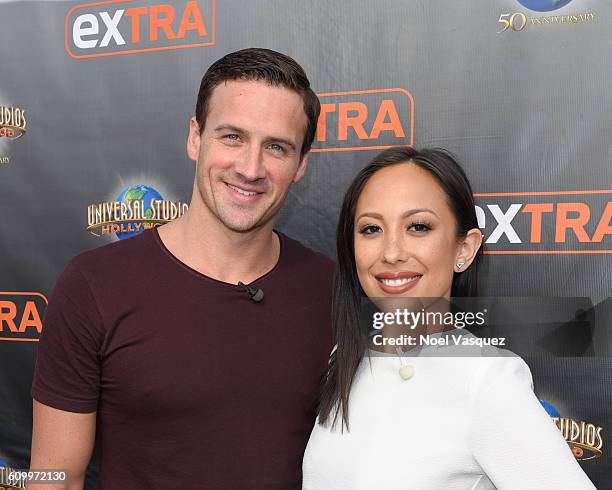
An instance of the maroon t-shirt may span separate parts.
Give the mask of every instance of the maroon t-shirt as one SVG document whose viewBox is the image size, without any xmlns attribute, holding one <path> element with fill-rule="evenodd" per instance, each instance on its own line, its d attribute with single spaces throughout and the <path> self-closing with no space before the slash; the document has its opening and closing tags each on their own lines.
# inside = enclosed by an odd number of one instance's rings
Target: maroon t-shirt
<svg viewBox="0 0 612 490">
<path fill-rule="evenodd" d="M 58 280 L 45 314 L 31 396 L 43 404 L 63 410 L 84 413 L 97 411 L 96 446 L 100 468 L 100 489 L 160 488 L 245 489 L 300 489 L 302 456 L 314 421 L 320 378 L 325 370 L 331 348 L 330 308 L 333 262 L 279 233 L 281 246 L 280 258 L 274 269 L 251 284 L 264 290 L 264 300 L 257 304 L 240 287 L 212 279 L 183 264 L 165 248 L 155 228 L 135 237 L 83 253 L 72 260 Z"/>
</svg>

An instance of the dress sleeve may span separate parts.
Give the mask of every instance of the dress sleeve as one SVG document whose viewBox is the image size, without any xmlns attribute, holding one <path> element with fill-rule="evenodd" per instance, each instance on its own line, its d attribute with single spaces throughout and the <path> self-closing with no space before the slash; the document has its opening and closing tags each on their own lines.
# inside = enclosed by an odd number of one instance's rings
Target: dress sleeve
<svg viewBox="0 0 612 490">
<path fill-rule="evenodd" d="M 100 379 L 99 351 L 103 340 L 103 330 L 96 302 L 86 279 L 73 260 L 59 277 L 44 315 L 42 335 L 38 344 L 37 358 L 31 393 L 33 398 L 43 404 L 62 410 L 83 413 L 95 412 L 97 408 Z"/>
<path fill-rule="evenodd" d="M 596 489 L 581 468 L 554 422 L 543 408 L 534 394 L 531 372 L 525 362 L 517 357 L 502 357 L 488 360 L 487 367 L 473 380 L 468 409 L 466 416 L 468 445 L 477 461 L 488 477 L 499 490 L 527 489 L 532 490 L 543 489 L 569 490 Z"/>
</svg>

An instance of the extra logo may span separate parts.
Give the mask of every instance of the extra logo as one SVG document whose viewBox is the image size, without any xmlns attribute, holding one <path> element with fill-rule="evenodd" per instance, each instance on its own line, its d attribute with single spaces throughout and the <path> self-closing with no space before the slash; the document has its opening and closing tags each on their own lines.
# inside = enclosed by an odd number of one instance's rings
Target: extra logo
<svg viewBox="0 0 612 490">
<path fill-rule="evenodd" d="M 589 254 L 612 253 L 612 190 L 592 190 L 586 191 L 504 193 L 486 193 L 474 194 L 477 203 L 476 210 L 479 226 L 483 232 L 485 244 L 485 254 Z"/>
<path fill-rule="evenodd" d="M 318 94 L 321 104 L 321 110 L 315 139 L 311 152 L 323 152 L 365 150 L 379 150 L 395 146 L 413 146 L 414 99 L 410 92 L 402 88 L 392 88 Z"/>
<path fill-rule="evenodd" d="M 562 417 L 556 408 L 545 400 L 540 400 L 540 402 L 557 426 L 570 447 L 576 459 L 585 461 L 597 458 L 602 455 L 603 439 L 601 435 L 603 428 L 587 422 L 570 418 Z"/>
<path fill-rule="evenodd" d="M 78 5 L 70 10 L 66 17 L 65 46 L 69 55 L 76 59 L 81 59 L 105 56 L 130 54 L 154 51 L 210 46 L 215 44 L 215 0 L 194 0 L 173 2 L 173 4 L 152 0 L 112 0 L 103 2 Z"/>
<path fill-rule="evenodd" d="M 498 34 L 503 32 L 510 31 L 517 32 L 524 31 L 527 27 L 566 24 L 575 24 L 595 21 L 595 13 L 590 11 L 581 13 L 575 12 L 568 12 L 566 8 L 561 12 L 556 12 L 564 7 L 568 6 L 573 0 L 516 0 L 520 5 L 533 12 L 546 13 L 551 12 L 551 14 L 541 15 L 535 15 L 529 12 L 502 13 L 498 20 L 500 27 Z"/>
<path fill-rule="evenodd" d="M 38 342 L 42 329 L 42 318 L 48 302 L 47 298 L 42 293 L 36 292 L 0 292 L 0 341 Z"/>
<path fill-rule="evenodd" d="M 87 229 L 92 235 L 99 236 L 114 234 L 118 239 L 125 239 L 139 234 L 145 230 L 165 223 L 183 215 L 188 208 L 187 204 L 176 201 L 165 200 L 157 190 L 148 185 L 138 184 L 124 189 L 114 201 L 94 204 L 88 206 L 87 213 L 88 224 Z"/>
</svg>

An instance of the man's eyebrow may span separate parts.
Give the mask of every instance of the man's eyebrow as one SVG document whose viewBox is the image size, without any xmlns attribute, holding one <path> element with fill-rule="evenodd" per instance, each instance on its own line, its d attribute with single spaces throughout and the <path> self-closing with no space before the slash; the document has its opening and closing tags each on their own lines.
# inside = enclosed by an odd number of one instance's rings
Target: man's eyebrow
<svg viewBox="0 0 612 490">
<path fill-rule="evenodd" d="M 232 125 L 224 124 L 214 128 L 214 131 L 217 132 L 225 131 L 229 131 L 240 134 L 248 134 L 248 132 L 242 129 Z"/>
</svg>

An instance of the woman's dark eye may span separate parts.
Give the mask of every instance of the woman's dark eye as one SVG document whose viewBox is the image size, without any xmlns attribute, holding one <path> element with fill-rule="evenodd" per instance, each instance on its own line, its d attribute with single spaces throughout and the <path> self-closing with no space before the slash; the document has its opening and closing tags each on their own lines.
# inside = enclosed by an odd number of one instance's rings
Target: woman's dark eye
<svg viewBox="0 0 612 490">
<path fill-rule="evenodd" d="M 409 230 L 412 230 L 418 232 L 425 232 L 430 230 L 431 229 L 429 225 L 422 223 L 413 223 L 409 228 Z"/>
<path fill-rule="evenodd" d="M 363 227 L 362 227 L 360 231 L 361 234 L 367 235 L 375 233 L 379 231 L 380 231 L 380 227 L 376 225 L 367 225 Z"/>
</svg>

